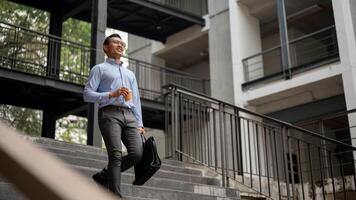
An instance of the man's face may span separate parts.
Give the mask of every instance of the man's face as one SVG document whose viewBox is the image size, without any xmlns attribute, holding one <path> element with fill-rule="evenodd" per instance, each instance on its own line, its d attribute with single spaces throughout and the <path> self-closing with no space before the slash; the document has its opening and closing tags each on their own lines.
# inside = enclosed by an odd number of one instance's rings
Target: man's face
<svg viewBox="0 0 356 200">
<path fill-rule="evenodd" d="M 119 59 L 122 56 L 125 49 L 126 45 L 121 39 L 117 37 L 112 37 L 114 38 L 110 38 L 109 43 L 106 45 L 104 45 L 104 48 L 108 57 L 111 58 Z"/>
</svg>

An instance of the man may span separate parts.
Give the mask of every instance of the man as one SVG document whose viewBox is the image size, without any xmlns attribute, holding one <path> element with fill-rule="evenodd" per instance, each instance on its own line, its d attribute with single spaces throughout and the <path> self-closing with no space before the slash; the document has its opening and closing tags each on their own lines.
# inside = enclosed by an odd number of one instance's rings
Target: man
<svg viewBox="0 0 356 200">
<path fill-rule="evenodd" d="M 112 34 L 106 38 L 103 44 L 103 49 L 108 57 L 105 62 L 97 65 L 92 68 L 90 73 L 89 78 L 84 90 L 84 99 L 86 102 L 99 103 L 98 117 L 99 127 L 106 146 L 109 160 L 107 169 L 93 176 L 95 181 L 100 181 L 95 177 L 106 176 L 108 188 L 115 194 L 121 198 L 122 196 L 120 191 L 121 173 L 140 161 L 143 153 L 143 144 L 140 134 L 144 134 L 140 98 L 136 79 L 134 73 L 122 66 L 120 59 L 123 54 L 126 45 L 118 34 Z M 127 149 L 128 155 L 122 157 L 122 150 L 121 139 Z"/>
</svg>

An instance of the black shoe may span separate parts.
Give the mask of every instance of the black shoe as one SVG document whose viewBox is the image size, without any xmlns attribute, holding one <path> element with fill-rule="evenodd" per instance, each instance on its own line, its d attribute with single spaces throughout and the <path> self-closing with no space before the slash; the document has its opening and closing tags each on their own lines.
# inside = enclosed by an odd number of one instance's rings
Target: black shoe
<svg viewBox="0 0 356 200">
<path fill-rule="evenodd" d="M 107 177 L 107 170 L 105 167 L 104 169 L 97 173 L 92 176 L 93 180 L 98 184 L 106 188 L 108 188 Z"/>
</svg>

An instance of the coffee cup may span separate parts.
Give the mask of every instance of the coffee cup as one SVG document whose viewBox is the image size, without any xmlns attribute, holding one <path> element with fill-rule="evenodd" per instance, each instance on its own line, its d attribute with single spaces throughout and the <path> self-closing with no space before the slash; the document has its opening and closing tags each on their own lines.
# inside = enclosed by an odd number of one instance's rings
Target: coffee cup
<svg viewBox="0 0 356 200">
<path fill-rule="evenodd" d="M 129 89 L 129 93 L 125 96 L 125 101 L 130 101 L 132 98 L 132 90 Z"/>
</svg>

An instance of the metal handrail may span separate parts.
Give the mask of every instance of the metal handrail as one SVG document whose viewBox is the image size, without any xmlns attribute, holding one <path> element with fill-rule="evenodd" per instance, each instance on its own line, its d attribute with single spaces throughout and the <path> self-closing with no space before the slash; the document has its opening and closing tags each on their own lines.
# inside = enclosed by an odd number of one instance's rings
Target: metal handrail
<svg viewBox="0 0 356 200">
<path fill-rule="evenodd" d="M 220 175 L 223 186 L 229 186 L 230 180 L 236 181 L 269 198 L 294 198 L 305 194 L 304 188 L 308 187 L 314 198 L 325 197 L 327 191 L 334 195 L 341 192 L 347 197 L 346 191 L 356 190 L 355 187 L 346 186 L 344 182 L 351 181 L 356 184 L 356 174 L 354 168 L 355 161 L 351 153 L 356 151 L 356 147 L 289 123 L 260 114 L 222 101 L 181 86 L 172 84 L 163 87 L 168 91 L 165 95 L 166 121 L 165 125 L 167 137 L 166 141 L 167 157 L 171 157 L 188 162 L 198 163 L 213 169 Z M 342 187 L 334 188 L 335 184 L 340 184 L 343 182 Z M 279 186 L 277 192 L 275 186 Z M 325 186 L 330 189 L 324 190 Z M 321 193 L 317 190 L 326 191 Z"/>
<path fill-rule="evenodd" d="M 331 26 L 324 28 L 309 34 L 304 35 L 295 39 L 289 41 L 288 44 L 292 44 L 307 38 L 309 38 L 325 31 L 330 30 L 336 27 L 334 26 L 336 25 L 331 25 Z M 242 58 L 242 62 L 243 62 L 250 59 L 255 57 L 258 56 L 268 53 L 280 48 L 281 46 L 282 45 L 278 45 L 273 47 L 272 47 L 261 52 L 254 54 L 243 59 Z"/>
<path fill-rule="evenodd" d="M 281 45 L 270 48 L 242 59 L 245 81 L 243 85 L 244 89 L 251 85 L 260 82 L 273 80 L 283 78 L 289 79 L 294 74 L 303 72 L 308 69 L 311 69 L 322 66 L 329 63 L 335 62 L 339 60 L 338 47 L 336 36 L 335 25 L 326 27 L 309 34 L 304 35 L 295 39 L 288 41 L 290 48 L 291 65 L 286 69 L 282 64 L 280 55 Z"/>
<path fill-rule="evenodd" d="M 284 126 L 292 128 L 305 133 L 309 135 L 317 137 L 321 139 L 323 139 L 336 144 L 344 146 L 352 150 L 356 151 L 356 147 L 351 146 L 334 139 L 326 137 L 320 134 L 297 126 L 290 123 L 273 118 L 247 109 L 243 108 L 237 106 L 223 101 L 204 94 L 179 85 L 173 84 L 169 84 L 162 87 L 169 90 L 170 90 L 174 88 L 179 90 L 177 91 L 187 94 L 192 94 L 196 95 L 194 96 L 203 100 L 209 101 L 213 103 L 222 104 L 238 109 L 240 111 L 260 117 L 276 123 L 284 125 Z M 353 109 L 349 111 L 356 111 L 356 109 Z"/>
</svg>

